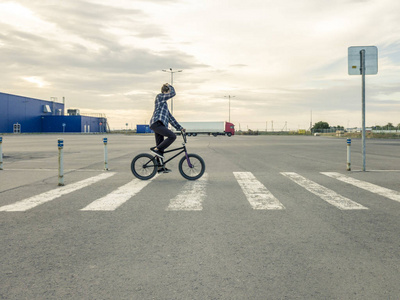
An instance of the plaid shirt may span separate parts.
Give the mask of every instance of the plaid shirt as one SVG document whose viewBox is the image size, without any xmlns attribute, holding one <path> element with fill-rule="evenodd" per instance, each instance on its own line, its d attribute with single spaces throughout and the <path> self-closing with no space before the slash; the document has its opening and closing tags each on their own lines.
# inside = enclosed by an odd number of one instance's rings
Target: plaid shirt
<svg viewBox="0 0 400 300">
<path fill-rule="evenodd" d="M 167 128 L 170 122 L 172 126 L 178 130 L 180 130 L 183 128 L 176 120 L 172 115 L 169 110 L 168 107 L 167 100 L 170 99 L 176 95 L 174 88 L 170 85 L 170 92 L 165 94 L 162 93 L 157 95 L 155 101 L 155 106 L 153 115 L 150 122 L 150 126 L 157 122 L 157 121 L 161 121 Z"/>
</svg>

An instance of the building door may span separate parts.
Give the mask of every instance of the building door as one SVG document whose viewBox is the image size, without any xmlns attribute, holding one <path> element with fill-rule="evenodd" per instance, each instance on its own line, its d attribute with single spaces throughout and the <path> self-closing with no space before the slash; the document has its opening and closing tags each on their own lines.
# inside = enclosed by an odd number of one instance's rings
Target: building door
<svg viewBox="0 0 400 300">
<path fill-rule="evenodd" d="M 21 126 L 18 122 L 15 124 L 13 124 L 13 133 L 21 133 Z"/>
</svg>

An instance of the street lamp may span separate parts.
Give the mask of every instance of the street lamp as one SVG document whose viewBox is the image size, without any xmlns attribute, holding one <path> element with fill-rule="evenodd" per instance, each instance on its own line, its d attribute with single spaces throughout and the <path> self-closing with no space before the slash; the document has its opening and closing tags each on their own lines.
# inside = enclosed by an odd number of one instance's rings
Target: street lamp
<svg viewBox="0 0 400 300">
<path fill-rule="evenodd" d="M 182 72 L 182 70 L 173 71 L 173 69 L 171 68 L 168 70 L 164 69 L 161 71 L 165 72 L 169 72 L 171 75 L 171 86 L 173 86 L 173 74 L 178 72 Z M 173 99 L 171 99 L 171 112 L 173 115 Z"/>
<path fill-rule="evenodd" d="M 227 95 L 229 96 L 224 96 L 225 98 L 229 98 L 229 118 L 228 122 L 230 122 L 230 99 L 235 97 L 236 96 Z"/>
</svg>

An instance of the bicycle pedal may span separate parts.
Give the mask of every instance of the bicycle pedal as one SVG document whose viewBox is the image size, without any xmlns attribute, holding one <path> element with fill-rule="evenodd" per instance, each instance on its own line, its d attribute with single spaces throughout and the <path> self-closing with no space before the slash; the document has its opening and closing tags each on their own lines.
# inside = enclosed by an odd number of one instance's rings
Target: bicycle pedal
<svg viewBox="0 0 400 300">
<path fill-rule="evenodd" d="M 159 168 L 158 171 L 158 173 L 168 173 L 173 172 L 169 169 L 165 168 Z"/>
</svg>

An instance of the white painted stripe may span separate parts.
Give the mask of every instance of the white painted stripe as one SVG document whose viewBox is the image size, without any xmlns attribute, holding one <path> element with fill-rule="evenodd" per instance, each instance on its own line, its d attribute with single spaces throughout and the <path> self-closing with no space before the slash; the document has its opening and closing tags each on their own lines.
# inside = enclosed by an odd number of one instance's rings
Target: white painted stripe
<svg viewBox="0 0 400 300">
<path fill-rule="evenodd" d="M 39 169 L 7 169 L 7 171 L 24 171 L 22 172 L 29 171 L 35 171 L 33 172 L 42 171 L 51 171 L 56 172 L 59 170 L 57 169 L 41 169 L 37 168 Z M 66 171 L 68 170 L 63 170 Z"/>
<path fill-rule="evenodd" d="M 368 191 L 385 197 L 395 201 L 400 202 L 400 192 L 386 188 L 370 183 L 356 179 L 334 172 L 321 172 L 321 174 L 328 176 L 349 184 L 353 185 L 357 187 Z"/>
<path fill-rule="evenodd" d="M 36 169 L 34 168 L 30 169 L 6 169 L 6 171 L 31 171 L 35 172 L 42 171 L 50 171 L 57 172 L 58 170 L 58 168 L 53 169 L 39 168 Z M 64 173 L 69 172 L 95 172 L 97 173 L 101 170 L 97 169 L 64 169 Z"/>
<path fill-rule="evenodd" d="M 384 172 L 382 173 L 387 172 L 400 172 L 400 170 L 369 170 L 368 168 L 368 172 Z"/>
<path fill-rule="evenodd" d="M 180 192 L 175 198 L 171 199 L 169 206 L 165 209 L 168 211 L 200 211 L 203 209 L 202 204 L 206 196 L 206 187 L 208 180 L 208 174 L 204 173 L 202 177 L 195 181 L 188 181 L 184 186 Z"/>
<path fill-rule="evenodd" d="M 296 183 L 312 193 L 316 195 L 325 201 L 338 208 L 342 210 L 350 210 L 365 209 L 369 209 L 345 197 L 340 195 L 333 191 L 310 180 L 309 180 L 302 176 L 296 173 L 292 172 L 281 172 L 281 174 L 289 178 Z"/>
<path fill-rule="evenodd" d="M 251 172 L 233 172 L 234 175 L 247 199 L 251 205 L 253 209 L 258 210 L 280 210 L 285 208 L 261 182 L 259 182 Z"/>
<path fill-rule="evenodd" d="M 78 182 L 55 189 L 49 191 L 17 202 L 16 203 L 0 207 L 0 211 L 25 211 L 33 208 L 41 204 L 51 201 L 64 195 L 78 190 L 102 180 L 103 180 L 112 176 L 117 173 L 108 172 Z"/>
<path fill-rule="evenodd" d="M 84 211 L 112 211 L 116 209 L 120 206 L 138 193 L 146 186 L 152 181 L 150 180 L 145 181 L 137 179 L 134 179 L 130 182 L 120 187 L 116 190 L 105 196 L 96 200 L 81 210 Z"/>
</svg>

